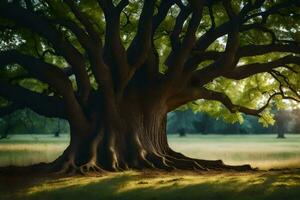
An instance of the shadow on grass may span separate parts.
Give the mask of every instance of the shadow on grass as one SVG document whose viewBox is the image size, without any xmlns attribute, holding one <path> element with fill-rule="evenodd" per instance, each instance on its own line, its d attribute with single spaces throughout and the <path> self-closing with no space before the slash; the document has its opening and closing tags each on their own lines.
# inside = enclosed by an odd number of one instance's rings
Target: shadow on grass
<svg viewBox="0 0 300 200">
<path fill-rule="evenodd" d="M 44 181 L 31 186 L 18 193 L 5 195 L 4 199 L 53 200 L 93 200 L 112 199 L 116 200 L 139 199 L 145 199 L 154 200 L 158 199 L 179 200 L 183 199 L 190 200 L 196 199 L 199 200 L 293 200 L 299 200 L 300 196 L 300 171 L 295 172 L 280 172 L 248 173 L 243 174 L 233 173 L 225 173 L 206 175 L 191 175 L 187 176 L 183 174 L 175 175 L 170 174 L 156 175 L 148 177 L 142 174 L 130 173 L 111 175 L 100 177 L 90 177 L 64 178 Z"/>
</svg>

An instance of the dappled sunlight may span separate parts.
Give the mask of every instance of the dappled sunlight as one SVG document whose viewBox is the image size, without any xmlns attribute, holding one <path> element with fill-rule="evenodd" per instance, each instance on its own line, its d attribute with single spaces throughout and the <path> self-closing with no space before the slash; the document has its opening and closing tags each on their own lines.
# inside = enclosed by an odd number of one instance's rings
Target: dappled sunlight
<svg viewBox="0 0 300 200">
<path fill-rule="evenodd" d="M 104 177 L 75 177 L 63 178 L 46 181 L 40 185 L 34 186 L 29 188 L 22 192 L 23 194 L 28 195 L 32 195 L 36 193 L 49 191 L 53 191 L 66 188 L 69 187 L 80 187 L 90 184 L 98 183 L 106 179 L 109 179 L 113 177 L 111 176 L 106 176 Z"/>
<path fill-rule="evenodd" d="M 50 179 L 41 179 L 37 181 L 33 185 L 23 188 L 14 199 L 26 199 L 30 200 L 35 199 L 92 199 L 160 199 L 205 199 L 216 200 L 221 198 L 230 200 L 251 199 L 270 199 L 281 200 L 291 196 L 290 200 L 296 200 L 295 197 L 300 194 L 300 171 L 294 170 L 295 171 L 242 173 L 226 172 L 211 172 L 202 174 L 193 172 L 176 172 L 166 173 L 153 171 L 143 172 L 108 173 L 103 176 L 73 177 Z M 12 198 L 8 194 L 7 199 Z M 289 190 L 289 195 L 286 194 Z"/>
</svg>

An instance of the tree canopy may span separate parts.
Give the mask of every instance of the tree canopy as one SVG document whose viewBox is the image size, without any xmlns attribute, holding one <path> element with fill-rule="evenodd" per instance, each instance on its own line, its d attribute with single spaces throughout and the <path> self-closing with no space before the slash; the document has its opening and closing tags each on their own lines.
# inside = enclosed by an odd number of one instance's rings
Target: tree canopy
<svg viewBox="0 0 300 200">
<path fill-rule="evenodd" d="M 275 105 L 280 108 L 285 101 L 300 102 L 300 78 L 299 74 L 300 58 L 300 16 L 298 0 L 148 0 L 141 1 L 129 0 L 6 0 L 0 2 L 0 65 L 1 69 L 0 96 L 3 96 L 1 114 L 7 114 L 19 108 L 28 107 L 42 115 L 68 119 L 71 131 L 71 142 L 60 161 L 65 159 L 67 168 L 82 164 L 85 168 L 99 169 L 95 165 L 97 158 L 100 163 L 110 169 L 144 166 L 156 166 L 160 168 L 196 168 L 200 169 L 229 167 L 220 162 L 206 162 L 185 157 L 169 148 L 165 134 L 166 117 L 168 112 L 188 103 L 194 110 L 205 111 L 217 116 L 221 114 L 230 121 L 242 121 L 242 113 L 260 117 L 263 124 L 272 123 L 272 116 L 269 111 Z M 97 147 L 103 155 L 98 156 Z"/>
<path fill-rule="evenodd" d="M 145 60 L 145 55 L 138 55 L 150 46 L 146 43 L 153 42 L 152 51 L 159 55 L 159 68 L 155 75 L 162 79 L 173 79 L 166 77 L 179 76 L 178 94 L 174 95 L 171 110 L 187 102 L 198 99 L 204 99 L 190 105 L 196 110 L 207 111 L 213 114 L 224 114 L 224 118 L 235 121 L 243 120 L 239 112 L 263 116 L 262 120 L 267 123 L 272 123 L 271 117 L 266 106 L 271 98 L 279 105 L 283 99 L 290 99 L 299 100 L 299 36 L 299 1 L 215 1 L 211 0 L 201 4 L 193 1 L 179 1 L 175 0 L 159 1 L 98 1 L 94 0 L 66 1 L 57 0 L 51 1 L 36 0 L 28 1 L 1 2 L 1 41 L 0 45 L 1 51 L 1 105 L 7 106 L 0 112 L 6 114 L 18 107 L 30 107 L 42 114 L 48 114 L 59 117 L 64 113 L 42 113 L 41 109 L 37 109 L 26 100 L 26 96 L 30 97 L 46 98 L 31 92 L 37 92 L 46 96 L 51 96 L 51 102 L 61 95 L 58 88 L 43 74 L 55 73 L 51 76 L 68 76 L 75 91 L 79 94 L 83 87 L 91 87 L 97 90 L 99 83 L 91 70 L 94 61 L 90 61 L 91 47 L 88 43 L 96 42 L 119 46 L 111 49 L 111 54 L 117 54 L 120 60 L 116 61 L 137 65 Z M 26 95 L 9 96 L 5 89 L 13 90 L 26 93 Z M 184 85 L 184 79 L 189 79 L 188 88 L 183 92 L 179 91 L 180 86 Z M 109 41 L 106 34 L 116 34 L 114 41 Z M 83 65 L 85 69 L 79 69 L 79 62 Z M 113 9 L 118 19 L 113 19 Z M 113 26 L 119 27 L 115 30 L 110 30 Z M 186 52 L 177 53 L 184 48 Z M 72 53 L 77 57 L 70 59 Z M 132 53 L 137 60 L 132 60 Z M 124 73 L 113 71 L 114 74 Z M 176 96 L 181 99 L 177 101 Z"/>
</svg>

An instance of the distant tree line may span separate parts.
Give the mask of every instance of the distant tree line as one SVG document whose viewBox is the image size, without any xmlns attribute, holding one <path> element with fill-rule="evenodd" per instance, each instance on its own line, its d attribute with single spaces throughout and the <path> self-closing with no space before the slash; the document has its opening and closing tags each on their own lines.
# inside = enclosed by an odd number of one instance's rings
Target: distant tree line
<svg viewBox="0 0 300 200">
<path fill-rule="evenodd" d="M 284 133 L 300 133 L 300 109 L 291 111 L 278 111 L 274 113 L 276 122 L 273 126 L 264 127 L 261 123 L 258 122 L 258 118 L 256 117 L 245 115 L 243 123 L 229 123 L 221 119 L 216 119 L 210 116 L 206 113 L 194 113 L 192 110 L 188 109 L 184 111 L 178 110 L 168 113 L 167 134 L 178 134 L 182 136 L 188 133 L 191 134 L 260 134 L 277 133 L 279 138 L 284 138 Z M 0 138 L 6 138 L 10 135 L 15 134 L 52 134 L 58 138 L 60 134 L 69 133 L 69 125 L 67 121 L 56 118 L 50 118 L 44 117 L 28 109 L 23 109 L 15 112 L 0 119 Z"/>
<path fill-rule="evenodd" d="M 55 118 L 48 118 L 41 116 L 29 109 L 22 109 L 24 110 L 19 110 L 7 115 L 0 119 L 0 138 L 6 138 L 10 135 L 15 134 L 52 134 L 56 137 L 59 137 L 60 134 L 69 133 L 69 126 L 66 120 Z"/>
<path fill-rule="evenodd" d="M 196 133 L 205 134 L 259 134 L 278 133 L 278 137 L 284 137 L 284 133 L 300 133 L 300 109 L 296 110 L 288 111 L 275 111 L 274 114 L 275 121 L 274 125 L 272 125 L 265 127 L 259 122 L 257 117 L 249 116 L 244 114 L 244 122 L 240 124 L 239 122 L 234 123 L 230 123 L 223 120 L 221 118 L 216 120 L 215 118 L 211 117 L 206 113 L 195 113 L 189 109 L 184 111 L 179 110 L 169 113 L 168 117 L 167 132 L 170 134 L 174 134 L 185 135 L 185 133 L 198 134 Z"/>
</svg>

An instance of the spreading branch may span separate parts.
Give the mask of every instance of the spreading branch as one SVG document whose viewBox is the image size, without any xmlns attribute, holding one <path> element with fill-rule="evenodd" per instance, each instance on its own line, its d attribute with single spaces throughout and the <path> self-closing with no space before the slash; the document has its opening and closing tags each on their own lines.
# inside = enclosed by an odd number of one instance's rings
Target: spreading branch
<svg viewBox="0 0 300 200">
<path fill-rule="evenodd" d="M 0 95 L 13 103 L 7 106 L 0 109 L 0 116 L 6 115 L 11 113 L 18 109 L 21 109 L 27 107 L 31 109 L 37 113 L 45 116 L 50 117 L 67 118 L 67 114 L 65 112 L 63 100 L 61 98 L 53 96 L 47 96 L 43 94 L 34 92 L 24 88 L 16 85 L 12 85 L 4 81 L 0 81 Z"/>
<path fill-rule="evenodd" d="M 50 22 L 50 21 L 41 16 L 40 17 L 37 13 L 33 13 L 19 6 L 14 3 L 6 3 L 0 6 L 0 16 L 6 18 L 10 19 L 16 22 L 20 26 L 28 28 L 34 32 L 40 35 L 49 41 L 52 45 L 57 53 L 63 56 L 66 60 L 74 69 L 74 73 L 75 73 L 80 96 L 83 101 L 87 101 L 88 96 L 90 92 L 90 84 L 88 75 L 85 68 L 85 60 L 82 54 L 69 42 L 65 39 L 62 35 Z"/>
<path fill-rule="evenodd" d="M 126 51 L 124 46 L 120 37 L 120 16 L 121 12 L 120 9 L 125 7 L 128 3 L 126 1 L 122 1 L 118 4 L 119 6 L 115 7 L 111 0 L 98 0 L 98 4 L 102 9 L 104 13 L 106 24 L 105 42 L 104 49 L 104 59 L 105 63 L 109 66 L 112 72 L 113 77 L 112 78 L 114 84 L 114 88 L 117 94 L 121 94 L 127 82 L 128 72 L 129 74 L 129 68 L 128 64 Z"/>
<path fill-rule="evenodd" d="M 140 66 L 147 58 L 147 56 L 152 44 L 152 32 L 153 18 L 153 14 L 155 6 L 155 0 L 145 0 L 144 3 L 140 17 L 139 21 L 136 35 L 133 40 L 127 51 L 128 59 L 128 61 L 132 68 L 136 68 Z"/>
<path fill-rule="evenodd" d="M 45 62 L 32 56 L 22 54 L 15 50 L 11 50 L 9 51 L 5 51 L 0 53 L 0 65 L 1 67 L 5 66 L 9 64 L 18 64 L 24 67 L 31 74 L 38 79 L 42 81 L 47 83 L 58 91 L 61 96 L 62 94 L 66 107 L 65 111 L 67 112 L 69 118 L 71 122 L 82 121 L 85 125 L 89 124 L 87 123 L 85 115 L 74 94 L 71 82 L 70 81 L 65 74 L 65 73 L 55 66 L 51 64 Z M 78 127 L 76 128 L 83 129 L 87 127 Z"/>
<path fill-rule="evenodd" d="M 293 56 L 289 55 L 267 63 L 254 63 L 241 66 L 238 67 L 231 72 L 227 74 L 224 74 L 225 77 L 230 78 L 237 80 L 243 79 L 248 77 L 259 73 L 268 72 L 274 69 L 279 67 L 283 67 L 288 64 L 295 64 L 300 65 L 300 57 L 296 56 Z"/>
</svg>

